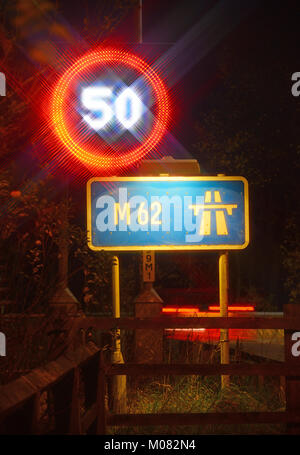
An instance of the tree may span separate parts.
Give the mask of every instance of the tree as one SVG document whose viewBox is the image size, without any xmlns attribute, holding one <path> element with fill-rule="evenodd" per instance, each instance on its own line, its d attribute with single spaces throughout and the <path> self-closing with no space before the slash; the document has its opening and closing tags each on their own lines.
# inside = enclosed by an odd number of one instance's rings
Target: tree
<svg viewBox="0 0 300 455">
<path fill-rule="evenodd" d="M 260 11 L 244 27 L 244 31 L 238 30 L 238 41 L 235 34 L 218 50 L 217 57 L 219 64 L 219 86 L 209 97 L 205 106 L 206 110 L 196 127 L 199 139 L 195 146 L 195 152 L 203 166 L 210 173 L 224 173 L 230 175 L 243 175 L 248 179 L 250 187 L 250 246 L 243 252 L 234 254 L 238 263 L 237 271 L 242 275 L 244 294 L 249 286 L 254 286 L 260 294 L 269 299 L 276 297 L 277 305 L 281 305 L 284 297 L 282 288 L 286 272 L 289 295 L 295 297 L 296 288 L 293 276 L 299 268 L 296 242 L 291 243 L 290 239 L 296 238 L 296 231 L 299 218 L 298 186 L 299 162 L 299 143 L 298 126 L 300 106 L 290 94 L 290 81 L 296 48 L 295 31 L 290 23 L 289 11 L 275 9 L 275 13 L 268 17 Z M 285 245 L 285 260 L 283 260 L 281 245 Z M 281 33 L 276 33 L 280 27 Z"/>
</svg>

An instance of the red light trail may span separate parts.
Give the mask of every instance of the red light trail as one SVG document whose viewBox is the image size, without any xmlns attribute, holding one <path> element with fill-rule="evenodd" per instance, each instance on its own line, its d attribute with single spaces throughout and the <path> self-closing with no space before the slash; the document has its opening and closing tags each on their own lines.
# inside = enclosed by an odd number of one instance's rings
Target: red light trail
<svg viewBox="0 0 300 455">
<path fill-rule="evenodd" d="M 233 306 L 229 305 L 228 307 L 228 311 L 235 312 L 233 311 L 244 312 L 250 312 L 254 311 L 254 307 L 253 305 L 243 306 Z M 218 312 L 220 311 L 220 307 L 218 306 L 209 306 L 209 311 Z"/>
<path fill-rule="evenodd" d="M 197 307 L 164 307 L 162 310 L 163 313 L 200 313 L 200 309 Z M 228 307 L 228 311 L 233 312 L 235 311 L 240 312 L 250 312 L 254 311 L 254 306 L 252 305 L 242 306 L 241 304 L 240 306 L 236 305 L 229 305 Z M 219 312 L 221 307 L 217 306 L 210 306 L 209 305 L 208 310 L 212 312 Z"/>
<path fill-rule="evenodd" d="M 198 313 L 200 312 L 198 308 L 196 307 L 184 307 L 180 308 L 174 307 L 164 307 L 162 310 L 163 313 Z"/>
</svg>

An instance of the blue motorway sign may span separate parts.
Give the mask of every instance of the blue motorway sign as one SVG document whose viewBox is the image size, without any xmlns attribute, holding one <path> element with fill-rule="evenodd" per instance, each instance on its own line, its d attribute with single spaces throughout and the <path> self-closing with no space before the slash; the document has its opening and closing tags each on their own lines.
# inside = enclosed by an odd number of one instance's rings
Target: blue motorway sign
<svg viewBox="0 0 300 455">
<path fill-rule="evenodd" d="M 249 244 L 248 183 L 243 177 L 224 177 L 135 177 L 93 178 L 87 182 L 87 218 L 88 240 L 89 247 L 94 250 L 110 250 L 114 251 L 127 250 L 200 250 L 243 249 Z"/>
</svg>

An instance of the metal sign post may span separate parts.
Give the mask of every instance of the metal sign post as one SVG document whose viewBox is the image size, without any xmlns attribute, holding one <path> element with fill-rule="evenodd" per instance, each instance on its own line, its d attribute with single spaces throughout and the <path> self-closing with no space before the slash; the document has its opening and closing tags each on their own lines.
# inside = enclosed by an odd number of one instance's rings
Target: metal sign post
<svg viewBox="0 0 300 455">
<path fill-rule="evenodd" d="M 220 317 L 228 317 L 228 290 L 229 286 L 228 271 L 228 251 L 222 252 L 219 256 L 219 291 L 220 313 Z M 229 342 L 228 329 L 220 329 L 220 338 L 221 360 L 221 364 L 229 364 Z M 230 378 L 228 375 L 221 375 L 221 387 L 224 388 L 229 386 L 229 382 Z"/>
<path fill-rule="evenodd" d="M 126 413 L 127 411 L 126 375 L 120 376 L 112 376 L 112 407 L 114 412 L 119 413 Z M 119 273 L 119 260 L 117 256 L 113 256 L 112 261 L 112 293 L 113 313 L 113 317 L 120 318 L 120 296 Z M 113 348 L 112 355 L 112 363 L 124 363 L 124 362 L 121 350 L 120 329 L 116 329 L 114 332 Z"/>
</svg>

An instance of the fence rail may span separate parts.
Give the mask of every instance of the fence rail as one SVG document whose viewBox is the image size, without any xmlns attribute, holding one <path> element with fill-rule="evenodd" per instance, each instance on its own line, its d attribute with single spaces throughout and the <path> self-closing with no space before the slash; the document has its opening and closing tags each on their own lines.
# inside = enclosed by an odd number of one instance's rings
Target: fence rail
<svg viewBox="0 0 300 455">
<path fill-rule="evenodd" d="M 300 423 L 300 418 L 299 413 L 295 412 L 228 412 L 224 413 L 218 412 L 210 412 L 206 413 L 187 413 L 142 414 L 117 414 L 107 417 L 107 425 L 122 426 L 144 426 L 173 425 L 180 426 L 199 425 L 222 424 L 226 425 L 231 424 L 255 424 L 260 423 L 277 424 L 294 422 L 292 423 Z"/>
<path fill-rule="evenodd" d="M 162 317 L 132 318 L 134 317 L 113 318 L 87 317 L 83 319 L 74 318 L 74 323 L 80 328 L 87 328 L 94 327 L 99 329 L 108 330 L 119 328 L 122 329 L 146 329 L 179 328 L 207 328 L 214 329 L 218 328 L 245 329 L 285 329 L 296 330 L 300 328 L 300 317 L 285 317 L 281 318 L 277 317 L 217 317 L 173 317 L 166 316 Z"/>
<path fill-rule="evenodd" d="M 45 390 L 51 394 L 54 411 L 54 423 L 49 423 L 48 432 L 80 434 L 90 433 L 105 434 L 108 425 L 128 426 L 133 425 L 145 426 L 150 425 L 175 425 L 273 423 L 286 423 L 288 433 L 300 434 L 300 357 L 293 357 L 291 351 L 292 341 L 291 334 L 300 328 L 299 305 L 287 305 L 284 318 L 255 318 L 251 317 L 173 318 L 167 317 L 138 319 L 134 318 L 101 318 L 97 317 L 73 318 L 73 332 L 94 328 L 103 329 L 152 329 L 189 327 L 218 328 L 285 329 L 285 363 L 270 362 L 257 364 L 235 363 L 224 365 L 196 364 L 112 364 L 103 360 L 103 352 L 95 347 L 85 346 L 75 353 L 63 356 L 57 360 L 18 379 L 12 383 L 0 387 L 0 433 L 19 432 L 35 433 L 42 432 L 38 424 L 39 419 L 41 395 Z M 112 414 L 106 408 L 106 381 L 108 377 L 117 375 L 149 376 L 158 375 L 233 375 L 286 376 L 286 411 L 274 412 L 231 412 L 176 414 Z M 81 402 L 80 379 L 84 383 L 83 406 Z"/>
<path fill-rule="evenodd" d="M 271 363 L 259 364 L 235 363 L 226 365 L 210 364 L 113 364 L 105 368 L 105 375 L 108 376 L 120 375 L 143 376 L 170 375 L 198 375 L 202 376 L 223 375 L 252 376 L 260 375 L 261 376 L 300 376 L 300 365 L 296 366 L 281 364 L 270 362 Z"/>
</svg>

